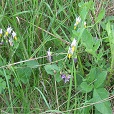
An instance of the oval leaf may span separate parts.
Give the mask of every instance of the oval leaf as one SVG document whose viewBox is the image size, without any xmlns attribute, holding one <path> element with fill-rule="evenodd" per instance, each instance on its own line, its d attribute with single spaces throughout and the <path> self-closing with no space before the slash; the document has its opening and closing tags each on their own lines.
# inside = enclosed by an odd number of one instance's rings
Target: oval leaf
<svg viewBox="0 0 114 114">
<path fill-rule="evenodd" d="M 102 113 L 100 114 L 112 114 L 111 105 L 109 101 L 107 101 L 103 102 L 103 100 L 109 97 L 108 91 L 106 89 L 102 88 L 97 88 L 99 89 L 94 89 L 93 96 L 93 100 L 94 102 L 98 102 L 100 103 L 96 103 L 95 106 L 95 108 L 100 112 Z M 102 101 L 100 102 L 98 101 Z"/>
<path fill-rule="evenodd" d="M 105 10 L 103 8 L 99 13 L 97 18 L 96 19 L 96 23 L 98 23 L 102 20 L 105 15 Z"/>
<path fill-rule="evenodd" d="M 104 82 L 106 78 L 107 74 L 107 71 L 101 71 L 103 72 L 99 71 L 98 71 L 95 77 L 96 77 L 96 80 L 94 84 L 95 88 L 97 88 L 101 86 Z"/>
<path fill-rule="evenodd" d="M 86 82 L 82 82 L 81 85 L 80 85 L 83 91 L 88 92 L 92 91 L 93 87 L 93 85 L 86 84 L 88 83 Z"/>
</svg>

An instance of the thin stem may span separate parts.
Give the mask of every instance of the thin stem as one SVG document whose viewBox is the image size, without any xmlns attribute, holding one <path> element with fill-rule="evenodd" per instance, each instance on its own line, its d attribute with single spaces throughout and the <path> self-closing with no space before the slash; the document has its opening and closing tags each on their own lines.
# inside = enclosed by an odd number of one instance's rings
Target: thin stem
<svg viewBox="0 0 114 114">
<path fill-rule="evenodd" d="M 55 80 L 55 86 L 56 96 L 57 108 L 59 111 L 59 104 L 58 97 L 58 93 L 57 88 L 56 79 Z M 53 77 L 57 78 L 55 76 Z"/>
<path fill-rule="evenodd" d="M 13 105 L 11 95 L 10 88 L 7 76 L 4 68 L 3 69 L 3 70 L 6 81 L 8 89 L 10 102 L 11 104 L 12 114 L 14 114 L 13 107 Z"/>
<path fill-rule="evenodd" d="M 70 102 L 71 95 L 72 85 L 72 81 L 73 77 L 70 79 L 70 82 L 69 89 L 68 96 L 67 109 L 68 110 L 69 110 Z M 73 62 L 71 72 L 71 76 L 73 76 L 73 72 L 74 65 L 74 61 L 71 62 Z"/>
<path fill-rule="evenodd" d="M 75 88 L 75 92 L 77 88 L 77 82 L 76 71 L 75 64 L 74 64 L 73 65 L 74 70 L 73 68 L 74 72 L 74 78 Z M 77 107 L 77 97 L 75 97 L 75 108 Z M 74 113 L 75 114 L 77 114 L 77 111 L 75 110 Z M 73 64 L 74 62 L 73 60 Z"/>
</svg>

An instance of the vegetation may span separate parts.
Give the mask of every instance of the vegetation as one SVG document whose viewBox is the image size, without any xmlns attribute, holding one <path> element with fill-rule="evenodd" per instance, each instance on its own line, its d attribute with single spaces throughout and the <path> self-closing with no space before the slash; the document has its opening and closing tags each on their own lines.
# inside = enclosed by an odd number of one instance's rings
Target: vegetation
<svg viewBox="0 0 114 114">
<path fill-rule="evenodd" d="M 0 108 L 1 114 L 61 114 L 113 114 L 114 103 L 113 99 L 114 99 L 114 53 L 114 19 L 113 12 L 114 6 L 113 1 L 109 1 L 103 0 L 100 1 L 86 0 L 28 0 L 1 0 L 0 3 Z"/>
</svg>

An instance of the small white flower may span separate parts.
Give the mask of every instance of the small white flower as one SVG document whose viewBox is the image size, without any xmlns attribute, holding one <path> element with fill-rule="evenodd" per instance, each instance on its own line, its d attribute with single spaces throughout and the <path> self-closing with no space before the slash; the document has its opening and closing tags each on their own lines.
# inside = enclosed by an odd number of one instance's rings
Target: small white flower
<svg viewBox="0 0 114 114">
<path fill-rule="evenodd" d="M 2 29 L 0 27 L 0 38 L 2 35 Z"/>
<path fill-rule="evenodd" d="M 72 55 L 73 53 L 72 49 L 73 48 L 69 47 L 68 51 L 69 52 L 67 53 Z"/>
<path fill-rule="evenodd" d="M 50 47 L 47 52 L 47 58 L 49 62 L 52 62 L 52 55 L 51 57 L 52 53 L 51 51 L 50 53 L 50 48 L 52 47 Z"/>
<path fill-rule="evenodd" d="M 16 36 L 16 34 L 13 30 L 12 35 L 14 39 Z"/>
<path fill-rule="evenodd" d="M 86 29 L 86 22 L 84 22 L 84 26 Z"/>
<path fill-rule="evenodd" d="M 79 17 L 77 17 L 76 20 L 76 25 L 80 23 L 81 22 L 81 18 Z"/>
<path fill-rule="evenodd" d="M 76 39 L 74 38 L 71 44 L 71 47 L 75 47 L 77 43 Z"/>
<path fill-rule="evenodd" d="M 75 26 L 77 26 L 76 22 L 74 25 Z"/>
<path fill-rule="evenodd" d="M 12 36 L 16 41 L 17 39 L 16 34 L 13 30 L 12 35 Z"/>
<path fill-rule="evenodd" d="M 0 34 L 2 34 L 2 29 L 0 27 Z"/>
<path fill-rule="evenodd" d="M 80 17 L 76 17 L 76 21 L 74 25 L 74 29 L 76 29 L 76 26 L 81 22 L 81 18 Z"/>
<path fill-rule="evenodd" d="M 84 25 L 86 25 L 86 22 L 84 22 Z"/>
<path fill-rule="evenodd" d="M 73 48 L 69 47 L 67 57 L 70 59 L 72 57 L 73 53 L 72 49 Z"/>
<path fill-rule="evenodd" d="M 12 30 L 11 26 L 10 28 L 9 26 L 7 29 L 8 34 L 10 34 Z"/>
<path fill-rule="evenodd" d="M 11 46 L 13 46 L 13 41 L 11 37 L 9 40 L 10 47 Z"/>
<path fill-rule="evenodd" d="M 71 45 L 68 50 L 68 55 L 67 55 L 69 59 L 71 58 L 75 50 L 75 48 L 77 44 L 77 42 L 75 38 L 74 38 L 71 44 Z"/>
<path fill-rule="evenodd" d="M 12 29 L 11 27 L 8 27 L 6 33 L 5 32 L 5 37 L 6 37 L 11 33 Z"/>
<path fill-rule="evenodd" d="M 50 48 L 52 47 L 50 47 L 47 52 L 47 55 L 50 56 L 51 56 Z"/>
</svg>

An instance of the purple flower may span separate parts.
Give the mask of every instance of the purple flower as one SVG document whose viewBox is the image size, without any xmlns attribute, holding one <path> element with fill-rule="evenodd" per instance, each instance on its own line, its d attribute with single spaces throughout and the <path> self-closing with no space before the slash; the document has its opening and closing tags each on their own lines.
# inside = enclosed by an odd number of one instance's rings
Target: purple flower
<svg viewBox="0 0 114 114">
<path fill-rule="evenodd" d="M 0 41 L 0 45 L 3 45 L 3 40 L 1 43 Z"/>
<path fill-rule="evenodd" d="M 71 77 L 71 75 L 61 74 L 61 78 L 63 79 L 65 83 L 69 81 Z"/>
<path fill-rule="evenodd" d="M 74 58 L 74 63 L 78 62 L 77 61 L 77 58 Z"/>
</svg>

